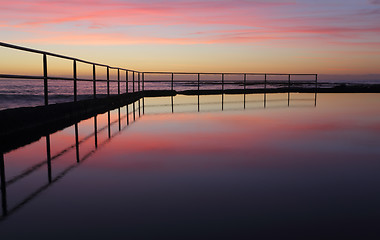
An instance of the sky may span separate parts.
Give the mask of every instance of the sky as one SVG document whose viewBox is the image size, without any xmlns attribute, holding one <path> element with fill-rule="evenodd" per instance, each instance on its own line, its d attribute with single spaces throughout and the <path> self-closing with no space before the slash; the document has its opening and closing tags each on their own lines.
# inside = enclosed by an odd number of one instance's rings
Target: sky
<svg viewBox="0 0 380 240">
<path fill-rule="evenodd" d="M 40 49 L 106 64 L 143 71 L 235 72 L 300 73 L 339 74 L 343 75 L 358 74 L 380 74 L 380 0 L 218 0 L 188 0 L 81 0 L 1 0 L 0 19 L 0 38 L 2 42 Z M 23 63 L 27 69 L 33 57 L 23 57 L 21 61 L 18 53 L 3 50 L 0 64 L 16 71 L 15 63 Z"/>
</svg>

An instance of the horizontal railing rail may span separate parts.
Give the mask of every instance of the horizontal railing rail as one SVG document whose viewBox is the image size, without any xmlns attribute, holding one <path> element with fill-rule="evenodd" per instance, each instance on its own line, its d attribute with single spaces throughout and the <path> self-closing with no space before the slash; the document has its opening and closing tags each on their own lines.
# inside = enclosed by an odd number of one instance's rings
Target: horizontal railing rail
<svg viewBox="0 0 380 240">
<path fill-rule="evenodd" d="M 210 72 L 169 72 L 165 71 L 161 72 L 155 71 L 146 72 L 125 68 L 112 66 L 54 53 L 0 42 L 0 46 L 3 47 L 42 55 L 43 75 L 23 75 L 0 73 L 0 78 L 9 79 L 43 80 L 43 90 L 44 104 L 49 105 L 49 86 L 48 81 L 73 81 L 73 93 L 74 102 L 78 101 L 78 82 L 93 82 L 92 91 L 93 99 L 97 98 L 97 83 L 106 83 L 106 97 L 110 96 L 110 83 L 117 83 L 117 93 L 119 96 L 122 92 L 120 83 L 125 82 L 125 93 L 145 91 L 148 86 L 156 83 L 169 84 L 169 86 L 162 86 L 174 91 L 176 86 L 181 86 L 183 91 L 185 87 L 195 87 L 199 92 L 202 86 L 211 86 L 220 85 L 220 90 L 224 91 L 226 86 L 234 85 L 244 88 L 245 91 L 248 86 L 263 85 L 265 89 L 269 85 L 282 85 L 286 84 L 289 87 L 293 85 L 313 84 L 317 90 L 318 86 L 318 74 L 311 74 L 307 73 L 303 74 L 298 73 L 294 74 L 282 73 L 248 73 L 226 72 L 222 73 Z M 51 76 L 48 71 L 48 56 L 72 61 L 72 77 L 67 77 Z M 78 68 L 77 63 L 82 63 L 92 65 L 92 75 L 87 78 L 78 77 Z M 96 67 L 102 67 L 106 68 L 106 77 L 97 77 Z M 168 80 L 161 77 L 157 80 L 145 78 L 152 75 L 168 75 Z M 117 70 L 117 79 L 110 79 L 110 70 Z M 310 80 L 291 79 L 298 76 L 309 77 L 314 77 Z M 183 76 L 194 77 L 197 79 L 175 79 L 175 76 Z M 241 79 L 237 80 L 225 79 L 229 76 L 240 76 Z M 250 76 L 261 77 L 260 79 L 248 79 Z M 204 79 L 212 75 L 218 79 Z M 270 79 L 270 77 L 282 77 L 286 79 Z M 125 74 L 124 80 L 121 80 L 121 74 Z M 157 88 L 157 86 L 153 86 L 155 90 L 162 90 Z"/>
<path fill-rule="evenodd" d="M 98 66 L 107 67 L 111 69 L 118 69 L 128 71 L 132 71 L 137 72 L 139 71 L 117 67 L 113 67 L 105 64 L 97 63 L 72 57 L 58 54 L 53 53 L 45 51 L 38 50 L 30 48 L 24 47 L 19 46 L 2 42 L 0 42 L 0 46 L 19 50 L 29 52 L 55 57 L 70 60 L 75 60 L 75 61 L 87 64 L 92 64 Z"/>
</svg>

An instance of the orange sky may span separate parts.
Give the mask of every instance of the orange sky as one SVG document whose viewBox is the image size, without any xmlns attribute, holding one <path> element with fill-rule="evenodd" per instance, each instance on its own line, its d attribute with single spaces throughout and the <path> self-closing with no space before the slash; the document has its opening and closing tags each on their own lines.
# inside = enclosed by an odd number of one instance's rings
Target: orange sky
<svg viewBox="0 0 380 240">
<path fill-rule="evenodd" d="M 210 0 L 204 1 L 166 0 L 162 1 L 90 0 L 78 1 L 4 0 L 0 12 L 1 41 L 77 57 L 96 62 L 143 71 L 243 72 L 268 72 L 336 74 L 380 74 L 380 5 L 378 0 L 323 0 L 319 1 L 305 0 L 271 0 L 267 1 L 255 0 L 220 1 Z M 28 73 L 39 74 L 41 70 L 41 57 L 34 54 L 25 54 L 0 48 L 0 69 L 2 73 Z M 49 59 L 50 71 L 58 73 L 70 73 L 71 62 Z"/>
</svg>

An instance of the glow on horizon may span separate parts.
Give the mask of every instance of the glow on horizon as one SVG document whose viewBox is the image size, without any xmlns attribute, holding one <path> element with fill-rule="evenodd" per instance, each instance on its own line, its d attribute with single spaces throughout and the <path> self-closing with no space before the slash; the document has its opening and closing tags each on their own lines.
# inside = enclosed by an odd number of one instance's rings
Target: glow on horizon
<svg viewBox="0 0 380 240">
<path fill-rule="evenodd" d="M 227 0 L 223 1 L 209 0 L 204 1 L 166 0 L 162 1 L 144 0 L 86 0 L 80 1 L 3 0 L 0 14 L 1 41 L 55 52 L 103 63 L 145 71 L 185 71 L 266 72 L 308 72 L 326 74 L 380 74 L 380 0 L 268 0 Z M 0 58 L 0 64 L 11 68 L 20 58 L 10 56 L 6 58 Z"/>
</svg>

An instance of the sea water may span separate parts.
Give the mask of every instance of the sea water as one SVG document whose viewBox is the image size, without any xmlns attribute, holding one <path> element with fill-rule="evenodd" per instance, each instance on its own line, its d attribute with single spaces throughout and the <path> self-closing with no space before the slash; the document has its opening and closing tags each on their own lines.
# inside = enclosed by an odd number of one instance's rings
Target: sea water
<svg viewBox="0 0 380 240">
<path fill-rule="evenodd" d="M 40 106 L 44 104 L 44 83 L 42 79 L 26 80 L 28 79 L 0 79 L 0 110 L 11 108 Z M 68 102 L 74 101 L 73 91 L 74 93 L 74 85 L 73 81 L 54 80 L 48 80 L 48 98 L 49 104 Z M 125 80 L 119 83 L 112 81 L 109 85 L 111 95 L 117 94 L 120 87 L 120 93 L 132 92 L 134 87 L 134 91 L 142 90 L 142 83 L 139 85 L 136 78 L 135 84 L 130 79 L 127 87 Z M 94 98 L 94 93 L 93 82 L 89 81 L 77 81 L 77 92 L 79 100 L 90 99 Z M 319 81 L 319 87 L 324 88 L 332 87 L 343 84 L 380 84 L 380 80 L 363 81 L 359 80 L 341 81 L 334 80 L 328 81 Z M 146 82 L 144 85 L 144 90 L 171 90 L 171 82 Z M 178 91 L 189 90 L 197 90 L 197 82 L 192 80 L 192 82 L 178 82 L 174 81 L 173 89 Z M 213 81 L 202 81 L 200 88 L 210 90 L 222 89 L 221 82 L 217 82 L 215 76 Z M 96 90 L 96 96 L 99 98 L 107 96 L 107 83 L 104 81 L 98 81 L 95 86 Z M 236 84 L 226 84 L 223 89 L 244 89 L 242 79 L 235 79 Z M 287 86 L 287 80 L 284 80 L 284 84 L 274 85 L 269 80 L 266 86 L 268 88 Z M 247 85 L 245 89 L 260 88 L 265 87 L 261 82 L 253 85 Z M 303 88 L 315 88 L 314 82 L 310 80 L 310 84 L 304 84 Z"/>
<path fill-rule="evenodd" d="M 51 165 L 47 164 L 47 137 L 28 145 L 4 154 L 4 168 L 6 188 L 2 193 L 2 209 L 7 211 L 0 223 L 0 237 L 7 239 L 195 239 L 379 239 L 378 220 L 380 213 L 380 148 L 380 94 L 312 94 L 265 94 L 194 96 L 178 95 L 174 97 L 144 98 L 132 104 L 90 118 L 50 135 Z"/>
</svg>

